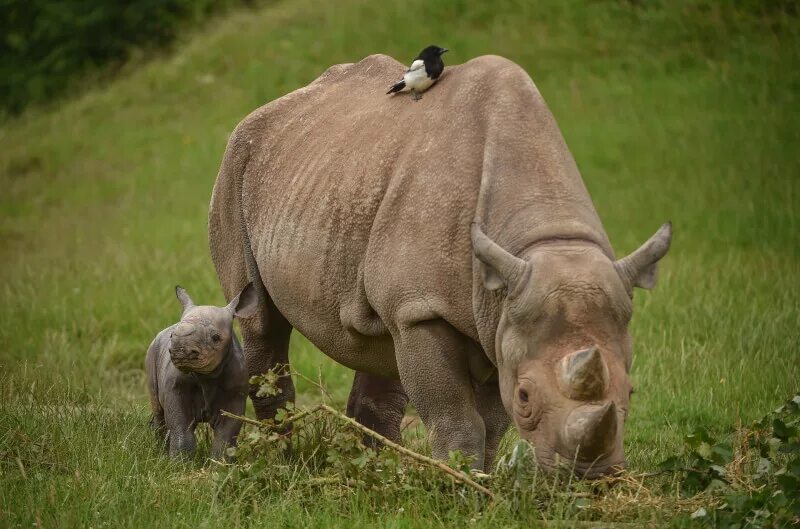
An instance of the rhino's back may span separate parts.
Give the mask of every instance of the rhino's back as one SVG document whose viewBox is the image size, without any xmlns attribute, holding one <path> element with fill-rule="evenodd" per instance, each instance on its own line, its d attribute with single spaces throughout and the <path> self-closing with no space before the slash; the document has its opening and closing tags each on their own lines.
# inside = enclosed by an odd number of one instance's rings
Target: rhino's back
<svg viewBox="0 0 800 529">
<path fill-rule="evenodd" d="M 468 226 L 475 216 L 488 156 L 507 147 L 522 167 L 533 168 L 538 164 L 563 165 L 559 157 L 568 157 L 563 177 L 550 174 L 537 190 L 540 196 L 555 192 L 562 203 L 565 193 L 578 197 L 574 213 L 570 204 L 561 204 L 559 216 L 573 216 L 589 199 L 549 112 L 529 77 L 518 66 L 500 57 L 485 56 L 447 70 L 417 104 L 405 95 L 385 96 L 386 88 L 403 74 L 404 66 L 390 57 L 375 55 L 356 64 L 335 66 L 313 83 L 254 112 L 235 131 L 251 149 L 241 188 L 244 219 L 263 280 L 275 303 L 292 324 L 336 359 L 335 350 L 380 346 L 342 327 L 343 312 L 354 305 L 374 310 L 390 329 L 414 307 L 422 307 L 433 316 L 444 317 L 464 333 L 477 339 L 472 316 L 472 261 Z M 525 152 L 529 144 L 514 145 L 515 119 L 538 119 L 525 104 L 542 116 L 541 152 Z M 502 155 L 491 163 L 501 179 L 519 168 L 503 166 Z M 557 146 L 548 145 L 550 130 L 555 129 Z M 554 214 L 542 211 L 542 217 L 552 219 Z"/>
</svg>

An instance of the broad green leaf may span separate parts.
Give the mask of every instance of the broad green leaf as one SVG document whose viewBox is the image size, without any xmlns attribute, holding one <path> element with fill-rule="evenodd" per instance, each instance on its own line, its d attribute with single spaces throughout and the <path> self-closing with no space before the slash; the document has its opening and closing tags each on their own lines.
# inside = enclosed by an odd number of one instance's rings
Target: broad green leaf
<svg viewBox="0 0 800 529">
<path fill-rule="evenodd" d="M 773 419 L 773 430 L 774 436 L 782 441 L 787 441 L 791 437 L 797 436 L 797 432 L 796 428 L 788 426 L 780 419 Z"/>
<path fill-rule="evenodd" d="M 701 442 L 694 451 L 705 460 L 711 461 L 713 457 L 713 453 L 712 448 L 710 444 L 706 442 Z"/>
</svg>

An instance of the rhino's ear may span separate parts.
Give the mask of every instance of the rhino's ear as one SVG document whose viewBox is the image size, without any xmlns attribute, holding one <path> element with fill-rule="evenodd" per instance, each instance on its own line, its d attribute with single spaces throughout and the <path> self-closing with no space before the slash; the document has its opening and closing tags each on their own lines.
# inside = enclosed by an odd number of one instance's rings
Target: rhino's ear
<svg viewBox="0 0 800 529">
<path fill-rule="evenodd" d="M 176 297 L 180 302 L 183 308 L 183 312 L 184 314 L 191 309 L 195 307 L 195 305 L 193 301 L 187 292 L 184 288 L 178 285 L 175 288 Z"/>
<path fill-rule="evenodd" d="M 614 266 L 623 282 L 630 291 L 634 287 L 649 289 L 655 286 L 657 279 L 657 268 L 658 262 L 668 251 L 671 243 L 672 233 L 672 226 L 670 221 L 661 226 L 657 232 L 640 247 L 629 255 L 615 262 Z"/>
<path fill-rule="evenodd" d="M 236 317 L 241 318 L 248 318 L 254 314 L 258 306 L 258 301 L 256 291 L 251 282 L 247 284 L 239 294 L 231 300 L 227 307 L 230 312 Z"/>
<path fill-rule="evenodd" d="M 507 287 L 522 276 L 527 266 L 525 261 L 516 257 L 505 250 L 485 235 L 477 223 L 472 223 L 471 230 L 471 235 L 474 253 L 480 263 L 482 280 L 486 289 L 493 291 L 503 287 Z"/>
</svg>

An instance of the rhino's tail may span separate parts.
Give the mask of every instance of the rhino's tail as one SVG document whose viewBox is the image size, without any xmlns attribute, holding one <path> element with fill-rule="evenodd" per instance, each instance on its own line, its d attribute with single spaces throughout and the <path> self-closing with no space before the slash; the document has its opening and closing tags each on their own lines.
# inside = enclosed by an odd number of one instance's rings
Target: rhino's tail
<svg viewBox="0 0 800 529">
<path fill-rule="evenodd" d="M 252 282 L 258 298 L 262 321 L 265 322 L 265 309 L 268 295 L 264 285 L 254 256 L 250 238 L 245 222 L 242 206 L 242 197 L 243 179 L 250 156 L 250 143 L 237 127 L 230 139 L 214 187 L 209 212 L 209 248 L 226 300 L 230 300 L 240 292 L 248 282 Z"/>
</svg>

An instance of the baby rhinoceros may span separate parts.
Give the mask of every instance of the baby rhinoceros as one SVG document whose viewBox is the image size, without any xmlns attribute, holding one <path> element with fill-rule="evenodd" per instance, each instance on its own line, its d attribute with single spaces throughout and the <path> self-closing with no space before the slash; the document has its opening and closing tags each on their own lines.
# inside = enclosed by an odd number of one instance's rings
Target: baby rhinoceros
<svg viewBox="0 0 800 529">
<path fill-rule="evenodd" d="M 233 317 L 246 318 L 254 313 L 257 307 L 257 297 L 252 284 L 248 284 L 226 307 L 196 306 L 184 288 L 176 287 L 176 294 L 183 307 L 181 321 L 165 329 L 158 334 L 148 349 L 145 362 L 153 417 L 152 424 L 160 438 L 168 440 L 168 451 L 171 456 L 192 455 L 196 449 L 195 426 L 201 422 L 208 422 L 214 431 L 212 457 L 222 458 L 226 447 L 235 444 L 242 422 L 220 414 L 222 409 L 236 414 L 244 413 L 248 386 L 248 377 L 242 349 L 232 329 Z"/>
</svg>

